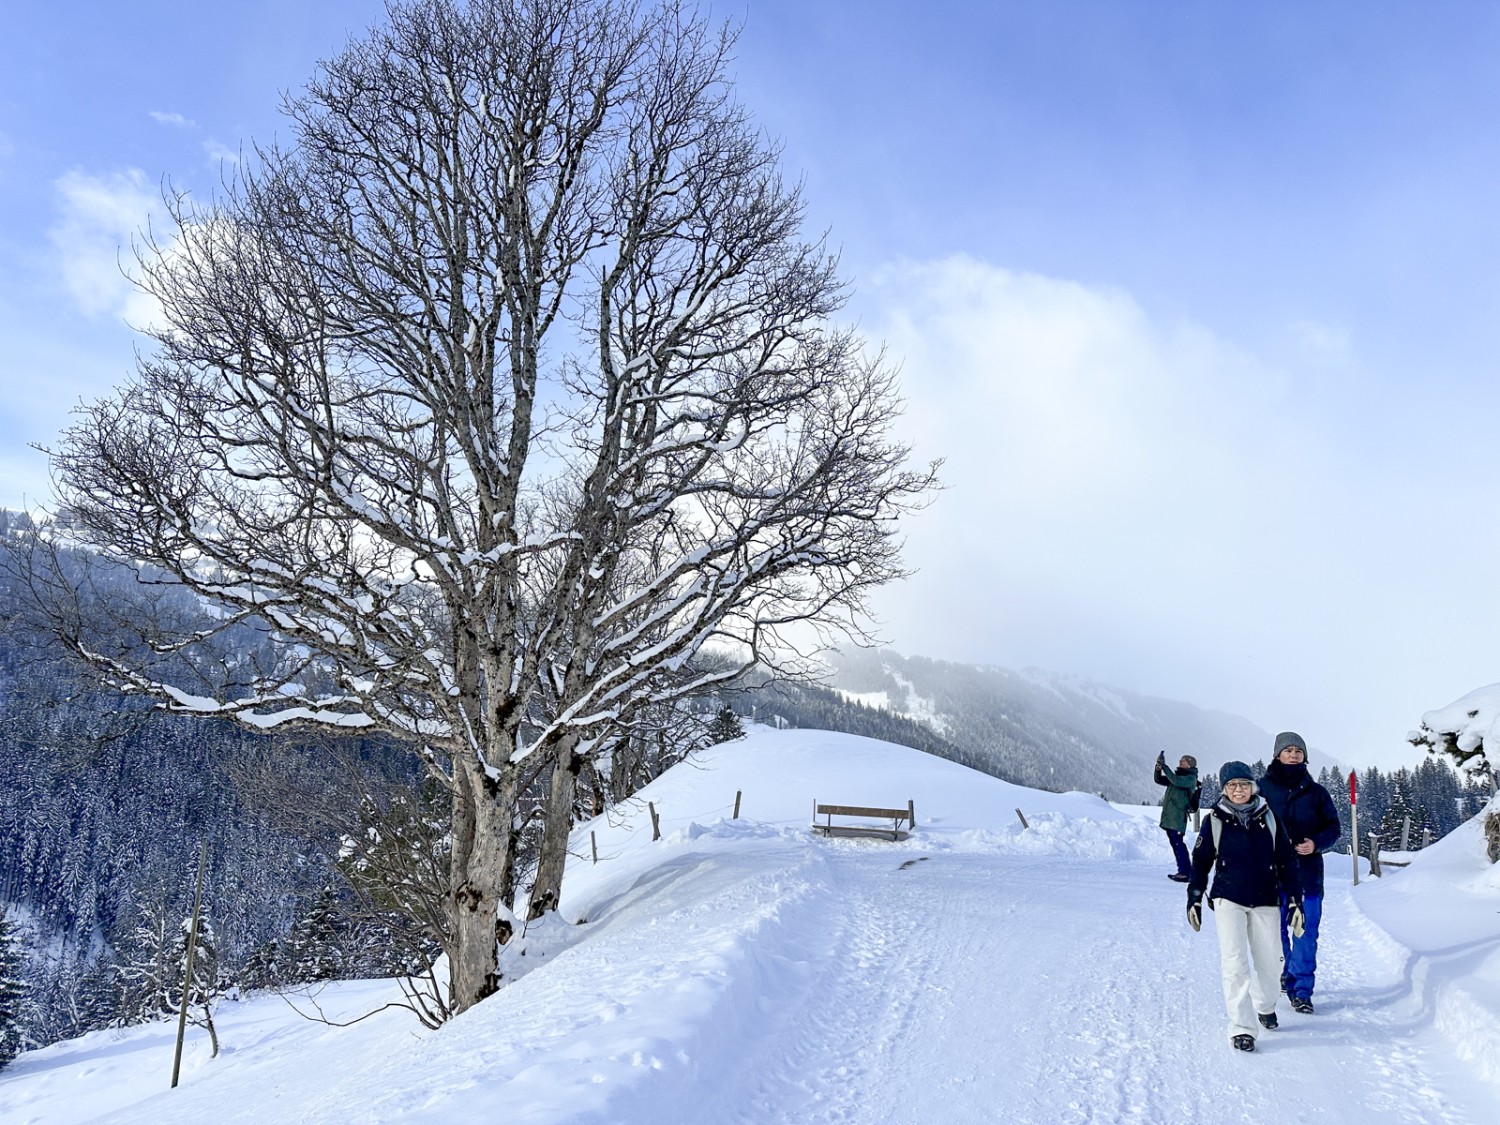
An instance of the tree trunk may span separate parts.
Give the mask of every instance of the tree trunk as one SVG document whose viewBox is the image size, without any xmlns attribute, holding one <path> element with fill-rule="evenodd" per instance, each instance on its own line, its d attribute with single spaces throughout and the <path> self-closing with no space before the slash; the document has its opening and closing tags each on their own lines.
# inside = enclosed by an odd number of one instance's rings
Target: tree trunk
<svg viewBox="0 0 1500 1125">
<path fill-rule="evenodd" d="M 586 757 L 581 766 L 578 783 L 584 787 L 588 804 L 588 816 L 592 818 L 601 815 L 608 806 L 607 795 L 604 784 L 592 760 Z"/>
<path fill-rule="evenodd" d="M 537 876 L 532 891 L 527 913 L 528 919 L 538 918 L 549 911 L 557 909 L 567 856 L 567 850 L 573 819 L 573 805 L 578 777 L 583 761 L 574 751 L 578 741 L 577 735 L 571 733 L 565 736 L 558 749 L 552 772 L 548 803 L 540 849 Z"/>
<path fill-rule="evenodd" d="M 204 1004 L 204 1018 L 202 1026 L 208 1031 L 211 1041 L 211 1058 L 216 1058 L 219 1053 L 220 1047 L 219 1041 L 209 1005 Z"/>
<path fill-rule="evenodd" d="M 451 876 L 454 946 L 450 954 L 450 998 L 453 1011 L 462 1012 L 498 989 L 497 943 L 512 932 L 512 917 L 501 890 L 508 882 L 512 860 L 511 824 L 516 798 L 515 772 L 507 766 L 498 781 L 487 778 L 481 770 L 469 768 L 455 769 L 457 785 L 454 797 L 453 850 Z"/>
</svg>

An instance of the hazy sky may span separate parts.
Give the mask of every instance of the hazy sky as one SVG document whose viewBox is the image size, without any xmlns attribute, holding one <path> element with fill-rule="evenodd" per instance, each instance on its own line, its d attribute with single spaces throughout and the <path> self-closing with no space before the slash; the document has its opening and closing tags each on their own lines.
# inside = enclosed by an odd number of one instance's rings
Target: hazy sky
<svg viewBox="0 0 1500 1125">
<path fill-rule="evenodd" d="M 1347 763 L 1416 764 L 1402 738 L 1424 713 L 1500 676 L 1496 470 L 1490 443 L 1500 412 L 1500 6 L 1481 2 L 1037 0 L 1021 3 L 749 2 L 714 9 L 745 23 L 737 71 L 741 95 L 804 179 L 812 223 L 829 231 L 857 288 L 850 313 L 903 362 L 907 434 L 922 457 L 947 457 L 945 493 L 910 526 L 909 559 L 920 573 L 878 599 L 886 637 L 897 650 L 941 658 L 1054 669 L 1242 714 L 1272 732 L 1290 727 Z M 244 141 L 275 134 L 277 95 L 382 12 L 375 2 L 20 2 L 9 9 L 0 60 L 0 506 L 47 500 L 46 459 L 27 445 L 52 441 L 72 405 L 113 385 L 130 369 L 132 296 L 117 267 L 121 246 L 152 212 L 163 178 L 205 194 Z"/>
</svg>

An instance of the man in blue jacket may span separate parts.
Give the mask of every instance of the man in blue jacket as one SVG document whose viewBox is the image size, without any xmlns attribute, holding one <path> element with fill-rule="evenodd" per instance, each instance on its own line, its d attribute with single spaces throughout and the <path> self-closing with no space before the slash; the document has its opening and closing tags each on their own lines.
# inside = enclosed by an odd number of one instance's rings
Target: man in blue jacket
<svg viewBox="0 0 1500 1125">
<path fill-rule="evenodd" d="M 1281 895 L 1281 937 L 1285 959 L 1282 984 L 1295 1012 L 1311 1015 L 1316 966 L 1316 953 L 1324 890 L 1324 867 L 1322 853 L 1337 844 L 1342 831 L 1337 811 L 1329 791 L 1312 779 L 1306 765 L 1307 751 L 1303 738 L 1295 732 L 1283 732 L 1276 737 L 1273 758 L 1259 789 L 1295 846 L 1303 898 L 1304 934 L 1294 939 L 1287 931 L 1288 897 Z"/>
</svg>

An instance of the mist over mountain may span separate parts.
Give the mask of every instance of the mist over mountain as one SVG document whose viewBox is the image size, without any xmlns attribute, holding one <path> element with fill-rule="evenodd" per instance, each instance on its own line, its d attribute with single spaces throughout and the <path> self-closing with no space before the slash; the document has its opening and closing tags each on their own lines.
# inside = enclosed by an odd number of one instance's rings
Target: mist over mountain
<svg viewBox="0 0 1500 1125">
<path fill-rule="evenodd" d="M 1100 793 L 1113 800 L 1156 802 L 1162 791 L 1152 782 L 1152 762 L 1161 751 L 1173 765 L 1182 754 L 1193 754 L 1206 774 L 1231 758 L 1251 762 L 1268 758 L 1274 736 L 1239 716 L 1111 687 L 1066 674 L 954 663 L 882 650 L 854 649 L 839 653 L 829 685 L 849 701 L 922 724 L 959 751 L 970 765 L 1021 784 L 1056 791 L 1077 790 Z"/>
</svg>

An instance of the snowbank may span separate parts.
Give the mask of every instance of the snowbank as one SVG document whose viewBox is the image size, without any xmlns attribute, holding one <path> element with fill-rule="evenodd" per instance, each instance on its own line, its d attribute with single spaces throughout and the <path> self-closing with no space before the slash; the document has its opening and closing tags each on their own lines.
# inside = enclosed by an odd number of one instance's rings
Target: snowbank
<svg viewBox="0 0 1500 1125">
<path fill-rule="evenodd" d="M 1411 854 L 1408 868 L 1387 868 L 1384 878 L 1362 881 L 1353 896 L 1364 915 L 1399 945 L 1415 989 L 1420 991 L 1438 1029 L 1451 1039 L 1458 1055 L 1491 1081 L 1500 1084 L 1500 865 L 1487 862 L 1481 813 L 1426 849 Z"/>
<path fill-rule="evenodd" d="M 712 747 L 659 778 L 629 801 L 575 830 L 561 910 L 575 918 L 597 894 L 598 880 L 616 877 L 619 864 L 651 866 L 658 853 L 640 850 L 652 841 L 651 805 L 655 808 L 666 845 L 708 851 L 758 842 L 808 842 L 815 802 L 899 808 L 914 804 L 917 827 L 904 842 L 883 845 L 904 853 L 954 851 L 1140 859 L 1155 855 L 1162 844 L 1159 829 L 1089 793 L 1055 794 L 1018 786 L 918 751 L 855 735 L 752 727 L 746 738 Z M 819 844 L 834 847 L 867 847 L 872 841 L 833 838 Z M 737 793 L 740 798 L 740 820 L 732 820 Z M 596 846 L 601 863 L 590 862 Z"/>
</svg>

